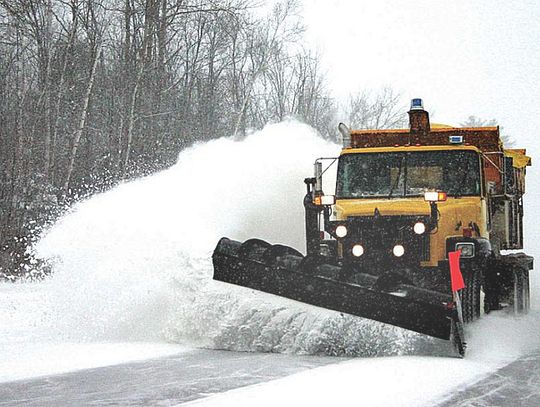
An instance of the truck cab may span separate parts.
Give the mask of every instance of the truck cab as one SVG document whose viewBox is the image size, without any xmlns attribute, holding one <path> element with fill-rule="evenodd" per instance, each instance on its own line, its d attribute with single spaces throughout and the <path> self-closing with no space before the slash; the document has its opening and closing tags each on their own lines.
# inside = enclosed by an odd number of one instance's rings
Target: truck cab
<svg viewBox="0 0 540 407">
<path fill-rule="evenodd" d="M 481 168 L 482 164 L 479 150 L 472 146 L 414 146 L 405 147 L 354 149 L 345 149 L 339 158 L 336 191 L 335 220 L 345 225 L 350 222 L 351 233 L 348 239 L 340 241 L 340 254 L 344 257 L 374 257 L 379 262 L 388 257 L 399 257 L 401 262 L 425 267 L 434 266 L 446 258 L 445 241 L 447 237 L 465 233 L 474 234 L 478 237 L 489 238 L 486 219 L 487 208 Z M 432 215 L 430 202 L 425 200 L 426 193 L 437 192 L 437 212 Z M 354 227 L 360 219 L 378 223 L 378 230 Z M 363 256 L 354 256 L 352 249 L 356 243 L 365 246 Z M 391 239 L 384 239 L 380 235 L 389 235 Z"/>
<path fill-rule="evenodd" d="M 408 284 L 439 292 L 450 292 L 449 253 L 459 251 L 461 268 L 467 287 L 464 293 L 471 298 L 467 319 L 473 319 L 480 314 L 480 290 L 488 294 L 486 310 L 499 309 L 504 296 L 500 288 L 518 281 L 521 286 L 528 285 L 528 272 L 532 267 L 532 258 L 524 255 L 509 257 L 500 254 L 503 249 L 522 249 L 522 232 L 524 181 L 526 168 L 531 162 L 524 150 L 504 149 L 498 127 L 461 128 L 440 125 L 431 126 L 428 112 L 424 110 L 421 100 L 415 99 L 410 106 L 408 129 L 377 130 L 351 130 L 340 124 L 344 145 L 337 161 L 337 178 L 333 205 L 317 205 L 322 199 L 321 162 L 317 161 L 312 193 L 314 205 L 306 207 L 307 255 L 328 257 L 342 267 L 344 280 L 355 283 L 359 275 L 370 274 L 380 279 L 379 288 L 391 290 L 400 284 Z M 523 269 L 518 280 L 512 277 L 502 282 L 502 268 Z"/>
</svg>

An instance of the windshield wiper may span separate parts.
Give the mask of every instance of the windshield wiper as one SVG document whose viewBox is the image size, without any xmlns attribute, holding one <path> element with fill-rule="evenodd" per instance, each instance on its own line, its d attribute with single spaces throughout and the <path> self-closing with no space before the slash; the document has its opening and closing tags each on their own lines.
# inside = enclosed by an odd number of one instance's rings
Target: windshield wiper
<svg viewBox="0 0 540 407">
<path fill-rule="evenodd" d="M 463 175 L 460 179 L 459 183 L 455 189 L 455 197 L 459 197 L 463 196 L 462 193 L 466 185 L 465 182 L 469 176 L 470 159 L 467 159 L 466 166 L 465 166 Z"/>
<path fill-rule="evenodd" d="M 396 180 L 392 186 L 391 187 L 389 195 L 386 197 L 391 199 L 393 192 L 399 183 L 399 181 L 401 177 L 403 165 L 404 162 L 406 157 L 404 154 L 400 162 L 400 163 Z"/>
</svg>

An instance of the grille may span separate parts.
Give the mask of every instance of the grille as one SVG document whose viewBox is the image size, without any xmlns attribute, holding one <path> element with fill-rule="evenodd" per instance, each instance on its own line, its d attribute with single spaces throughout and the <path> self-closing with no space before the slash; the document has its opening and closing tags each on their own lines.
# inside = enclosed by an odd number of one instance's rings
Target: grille
<svg viewBox="0 0 540 407">
<path fill-rule="evenodd" d="M 349 231 L 347 238 L 343 240 L 347 252 L 350 253 L 350 249 L 355 243 L 361 242 L 365 248 L 365 259 L 371 258 L 373 260 L 385 260 L 390 254 L 393 258 L 392 249 L 395 244 L 402 244 L 405 248 L 405 254 L 402 259 L 414 263 L 421 261 L 428 261 L 430 257 L 430 236 L 428 232 L 421 235 L 414 233 L 413 227 L 416 222 L 421 221 L 427 225 L 430 217 L 424 216 L 360 216 L 358 217 L 350 217 L 347 222 Z"/>
</svg>

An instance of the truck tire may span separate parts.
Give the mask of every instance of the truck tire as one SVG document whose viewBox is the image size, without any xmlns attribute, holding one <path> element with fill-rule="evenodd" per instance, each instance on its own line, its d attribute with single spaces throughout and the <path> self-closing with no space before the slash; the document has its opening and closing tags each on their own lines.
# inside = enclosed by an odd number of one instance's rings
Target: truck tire
<svg viewBox="0 0 540 407">
<path fill-rule="evenodd" d="M 480 317 L 480 311 L 481 303 L 480 305 L 481 275 L 478 270 L 474 270 L 464 274 L 464 281 L 466 286 L 462 292 L 462 297 L 463 319 L 465 323 L 471 322 Z"/>
<path fill-rule="evenodd" d="M 463 323 L 467 323 L 472 321 L 473 308 L 472 305 L 472 291 L 471 287 L 472 275 L 468 273 L 464 276 L 465 287 L 462 291 L 462 305 Z"/>
<path fill-rule="evenodd" d="M 472 299 L 473 309 L 473 320 L 480 318 L 481 314 L 481 286 L 482 278 L 481 273 L 477 271 L 473 275 L 472 287 L 473 295 Z"/>
<path fill-rule="evenodd" d="M 529 272 L 532 268 L 532 257 L 526 255 L 521 253 L 502 256 L 493 263 L 493 267 L 489 271 L 491 272 L 486 279 L 486 304 L 490 304 L 488 310 L 495 310 L 505 308 L 507 312 L 517 314 L 527 313 L 530 307 L 530 293 Z"/>
</svg>

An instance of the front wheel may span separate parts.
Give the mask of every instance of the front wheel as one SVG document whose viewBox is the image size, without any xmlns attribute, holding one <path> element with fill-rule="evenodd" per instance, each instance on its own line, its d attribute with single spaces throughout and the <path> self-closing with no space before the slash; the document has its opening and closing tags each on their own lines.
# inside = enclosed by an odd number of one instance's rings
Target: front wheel
<svg viewBox="0 0 540 407">
<path fill-rule="evenodd" d="M 473 270 L 472 272 L 464 273 L 465 287 L 461 292 L 462 296 L 463 321 L 466 323 L 471 322 L 479 318 L 481 313 L 481 273 L 477 270 Z"/>
</svg>

